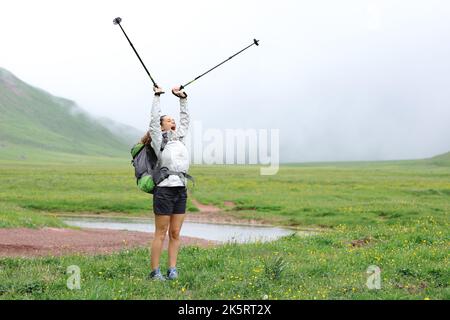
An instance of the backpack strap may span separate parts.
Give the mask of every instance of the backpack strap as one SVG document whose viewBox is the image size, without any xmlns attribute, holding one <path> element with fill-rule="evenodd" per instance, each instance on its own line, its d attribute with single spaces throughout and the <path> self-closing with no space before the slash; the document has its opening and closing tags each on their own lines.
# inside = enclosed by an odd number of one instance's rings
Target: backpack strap
<svg viewBox="0 0 450 320">
<path fill-rule="evenodd" d="M 195 182 L 194 178 L 190 175 L 184 172 L 179 172 L 168 170 L 167 171 L 165 171 L 169 174 L 167 175 L 177 175 L 181 178 L 186 178 L 192 181 L 195 187 Z"/>
<path fill-rule="evenodd" d="M 168 132 L 163 132 L 162 135 L 162 140 L 160 150 L 161 153 L 163 151 L 166 145 L 167 144 L 169 139 L 168 138 Z"/>
<path fill-rule="evenodd" d="M 169 170 L 165 167 L 163 167 L 153 171 L 153 174 L 155 185 L 157 185 L 171 175 L 176 175 L 180 177 L 180 179 L 186 178 L 192 181 L 195 188 L 195 182 L 194 178 L 190 175 L 184 172 L 180 172 Z"/>
</svg>

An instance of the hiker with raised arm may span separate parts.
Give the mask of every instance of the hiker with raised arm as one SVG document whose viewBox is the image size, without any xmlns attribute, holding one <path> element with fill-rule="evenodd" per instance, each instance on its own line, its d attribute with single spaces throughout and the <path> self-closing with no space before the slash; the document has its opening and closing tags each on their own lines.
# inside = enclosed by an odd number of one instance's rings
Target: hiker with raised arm
<svg viewBox="0 0 450 320">
<path fill-rule="evenodd" d="M 148 132 L 141 140 L 141 144 L 151 148 L 157 157 L 157 162 L 152 171 L 152 176 L 154 184 L 153 191 L 153 209 L 155 217 L 155 228 L 154 237 L 151 247 L 151 271 L 148 278 L 158 280 L 165 280 L 160 269 L 160 258 L 164 241 L 167 233 L 169 234 L 168 256 L 169 267 L 167 271 L 167 279 L 173 280 L 179 276 L 176 266 L 180 242 L 180 233 L 186 212 L 187 190 L 187 183 L 189 164 L 189 154 L 185 144 L 185 140 L 189 127 L 189 116 L 187 104 L 187 94 L 178 87 L 172 88 L 172 93 L 179 98 L 180 106 L 180 123 L 179 127 L 171 116 L 161 114 L 160 101 L 160 95 L 164 93 L 160 87 L 153 87 L 154 95 L 151 112 L 151 119 Z"/>
</svg>

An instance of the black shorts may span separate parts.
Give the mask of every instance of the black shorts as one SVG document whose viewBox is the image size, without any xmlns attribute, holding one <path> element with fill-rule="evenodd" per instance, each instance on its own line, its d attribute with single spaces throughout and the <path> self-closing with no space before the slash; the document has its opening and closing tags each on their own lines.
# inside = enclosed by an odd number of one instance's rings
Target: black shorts
<svg viewBox="0 0 450 320">
<path fill-rule="evenodd" d="M 154 189 L 153 200 L 153 210 L 155 214 L 165 215 L 176 214 L 182 214 L 186 212 L 187 191 L 185 186 L 171 187 L 157 187 L 157 185 Z"/>
</svg>

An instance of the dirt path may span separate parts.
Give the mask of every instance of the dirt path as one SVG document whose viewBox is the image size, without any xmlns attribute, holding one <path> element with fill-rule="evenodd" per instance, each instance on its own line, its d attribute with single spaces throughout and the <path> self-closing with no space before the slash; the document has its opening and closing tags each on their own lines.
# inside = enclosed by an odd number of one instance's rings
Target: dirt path
<svg viewBox="0 0 450 320">
<path fill-rule="evenodd" d="M 251 219 L 240 219 L 232 216 L 226 213 L 224 213 L 222 209 L 213 205 L 206 205 L 201 203 L 195 199 L 191 198 L 191 202 L 199 209 L 199 213 L 188 213 L 186 217 L 186 221 L 215 223 L 230 224 L 263 225 L 268 225 L 259 221 Z M 230 201 L 224 201 L 224 206 L 230 208 L 234 208 L 235 204 Z"/>
<path fill-rule="evenodd" d="M 18 257 L 57 256 L 76 253 L 89 254 L 105 254 L 126 249 L 138 247 L 149 247 L 154 233 L 98 229 L 86 229 L 80 230 L 61 228 L 43 228 L 39 229 L 19 228 L 12 229 L 0 229 L 0 257 Z M 182 246 L 191 245 L 196 245 L 204 247 L 213 246 L 219 244 L 217 242 L 196 238 L 181 236 Z M 168 238 L 164 243 L 164 248 L 167 250 Z"/>
<path fill-rule="evenodd" d="M 48 228 L 34 229 L 24 228 L 0 229 L 0 257 L 27 257 L 50 256 L 57 256 L 76 253 L 87 254 L 105 254 L 130 248 L 139 247 L 149 247 L 154 233 L 130 231 L 98 229 L 81 229 L 81 230 L 62 228 Z M 185 221 L 232 224 L 244 224 L 261 225 L 261 223 L 254 220 L 239 219 L 226 214 L 219 208 L 212 205 L 206 205 L 202 204 L 196 200 L 192 199 L 193 204 L 200 210 L 196 213 L 187 213 Z M 204 247 L 219 245 L 219 242 L 196 238 L 182 236 L 182 246 L 191 245 L 196 245 Z M 224 205 L 231 208 L 235 206 L 233 202 L 225 200 Z M 167 237 L 163 247 L 167 249 L 168 241 Z"/>
</svg>

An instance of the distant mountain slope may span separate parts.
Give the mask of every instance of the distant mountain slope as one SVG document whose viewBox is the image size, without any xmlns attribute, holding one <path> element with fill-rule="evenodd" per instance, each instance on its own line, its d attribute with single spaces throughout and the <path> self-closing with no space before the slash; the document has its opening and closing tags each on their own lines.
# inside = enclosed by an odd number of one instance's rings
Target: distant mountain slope
<svg viewBox="0 0 450 320">
<path fill-rule="evenodd" d="M 433 158 L 428 159 L 429 161 L 435 164 L 440 165 L 450 166 L 450 152 L 448 152 L 446 153 L 432 157 Z"/>
<path fill-rule="evenodd" d="M 116 156 L 127 156 L 132 143 L 136 142 L 140 134 L 136 129 L 104 119 L 95 119 L 82 110 L 72 101 L 54 96 L 38 88 L 33 87 L 20 80 L 7 70 L 0 68 L 0 159 L 2 154 L 9 154 L 15 148 L 22 151 L 28 148 L 34 151 L 38 150 L 73 154 L 118 157 Z M 12 148 L 8 153 L 8 147 Z"/>
</svg>

